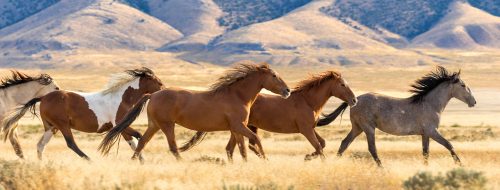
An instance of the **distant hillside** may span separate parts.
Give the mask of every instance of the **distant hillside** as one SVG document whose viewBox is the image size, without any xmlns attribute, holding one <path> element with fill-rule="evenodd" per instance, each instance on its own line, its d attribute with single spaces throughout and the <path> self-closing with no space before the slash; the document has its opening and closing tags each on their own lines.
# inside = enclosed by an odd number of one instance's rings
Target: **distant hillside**
<svg viewBox="0 0 500 190">
<path fill-rule="evenodd" d="M 250 1 L 246 0 L 214 0 L 215 3 L 222 9 L 225 14 L 224 16 L 218 19 L 221 26 L 224 26 L 231 30 L 235 29 L 252 24 L 266 21 L 274 19 L 279 17 L 299 7 L 311 2 L 311 0 L 254 0 Z"/>
<path fill-rule="evenodd" d="M 466 3 L 456 2 L 450 6 L 450 12 L 440 20 L 440 22 L 430 30 L 416 37 L 412 42 L 412 47 L 440 48 L 453 49 L 467 49 L 490 48 L 500 48 L 500 17 L 496 17 L 485 12 Z"/>
<path fill-rule="evenodd" d="M 345 20 L 349 18 L 359 22 L 362 24 L 375 29 L 382 27 L 392 32 L 410 39 L 428 30 L 438 22 L 446 13 L 449 5 L 454 0 L 337 0 L 334 4 L 322 8 L 322 11 L 327 14 Z"/>
<path fill-rule="evenodd" d="M 14 53 L 18 52 L 26 55 L 30 55 L 48 50 L 59 51 L 77 49 L 93 49 L 97 50 L 116 49 L 145 50 L 151 50 L 171 41 L 182 37 L 182 34 L 173 28 L 157 19 L 126 5 L 110 0 L 81 1 L 77 2 L 70 0 L 62 0 L 62 1 L 44 10 L 32 17 L 0 30 L 0 47 L 9 50 L 6 52 Z"/>
<path fill-rule="evenodd" d="M 58 0 L 2 0 L 0 2 L 0 29 L 1 29 L 20 21 L 46 8 L 60 1 Z"/>
<path fill-rule="evenodd" d="M 491 14 L 498 16 L 500 16 L 500 1 L 498 0 L 468 0 L 468 1 L 471 5 L 486 11 Z"/>
</svg>

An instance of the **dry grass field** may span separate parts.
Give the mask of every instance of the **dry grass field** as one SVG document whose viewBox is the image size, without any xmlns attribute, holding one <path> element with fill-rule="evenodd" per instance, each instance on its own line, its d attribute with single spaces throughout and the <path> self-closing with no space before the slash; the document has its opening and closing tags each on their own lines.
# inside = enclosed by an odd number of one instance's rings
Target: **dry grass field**
<svg viewBox="0 0 500 190">
<path fill-rule="evenodd" d="M 0 188 L 11 189 L 401 189 L 405 180 L 421 171 L 427 171 L 437 175 L 458 168 L 445 148 L 432 141 L 431 145 L 429 166 L 425 166 L 422 162 L 420 137 L 396 137 L 377 132 L 377 146 L 384 168 L 378 168 L 369 155 L 364 135 L 357 138 L 342 158 L 337 158 L 335 154 L 341 140 L 349 132 L 348 114 L 345 114 L 341 127 L 338 120 L 329 126 L 317 129 L 327 141 L 326 154 L 328 159 L 303 162 L 304 155 L 313 151 L 312 147 L 302 135 L 286 135 L 263 132 L 259 134 L 263 139 L 263 144 L 269 160 L 261 160 L 249 152 L 249 162 L 243 162 L 236 149 L 234 163 L 224 163 L 211 160 L 217 158 L 226 160 L 225 147 L 229 136 L 227 132 L 211 133 L 201 144 L 189 151 L 181 154 L 184 159 L 178 162 L 168 151 L 165 135 L 158 133 L 145 149 L 146 164 L 142 165 L 129 159 L 133 153 L 122 139 L 119 150 L 113 149 L 109 157 L 102 157 L 96 150 L 103 135 L 75 132 L 75 139 L 80 148 L 92 158 L 91 162 L 80 159 L 67 147 L 61 135 L 57 134 L 47 146 L 43 162 L 36 159 L 36 143 L 42 134 L 38 119 L 24 119 L 19 127 L 21 143 L 27 159 L 18 161 L 9 143 L 0 143 Z M 474 64 L 458 64 L 446 65 L 451 69 L 462 68 L 463 78 L 471 87 L 478 101 L 478 107 L 470 108 L 454 99 L 445 112 L 440 130 L 446 138 L 451 141 L 464 164 L 463 169 L 481 171 L 487 179 L 487 189 L 500 189 L 500 138 L 499 133 L 500 115 L 500 64 L 487 64 L 488 60 Z M 335 67 L 314 66 L 306 68 L 293 66 L 275 68 L 291 87 L 310 74 L 329 69 L 337 69 L 341 71 L 356 94 L 372 91 L 405 97 L 410 83 L 430 70 L 432 66 L 405 68 L 352 67 Z M 182 62 L 169 62 L 165 61 L 150 65 L 160 77 L 166 86 L 179 86 L 195 89 L 204 89 L 222 73 L 226 68 L 207 64 L 196 65 Z M 131 67 L 132 63 L 120 67 L 104 64 L 114 57 L 95 56 L 86 58 L 102 64 L 92 68 L 51 69 L 43 71 L 52 75 L 63 89 L 94 91 L 103 88 L 110 74 Z M 177 126 L 178 145 L 195 133 Z M 333 98 L 325 108 L 325 112 L 330 111 L 341 102 Z M 144 131 L 144 115 L 135 124 L 135 128 Z M 147 63 L 160 59 L 162 55 L 151 55 L 143 61 Z M 465 59 L 463 54 L 456 59 Z M 38 73 L 38 69 L 27 72 Z"/>
</svg>

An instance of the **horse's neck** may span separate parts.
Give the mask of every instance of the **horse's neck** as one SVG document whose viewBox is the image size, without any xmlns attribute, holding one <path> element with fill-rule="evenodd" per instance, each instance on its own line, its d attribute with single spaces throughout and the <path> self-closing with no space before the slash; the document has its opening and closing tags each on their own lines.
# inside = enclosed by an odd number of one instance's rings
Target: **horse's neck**
<svg viewBox="0 0 500 190">
<path fill-rule="evenodd" d="M 259 92 L 262 90 L 263 86 L 261 80 L 257 79 L 257 75 L 251 75 L 253 76 L 249 76 L 242 80 L 237 82 L 229 87 L 229 90 L 235 94 L 236 96 L 244 102 L 251 105 L 255 100 Z"/>
<path fill-rule="evenodd" d="M 34 81 L 33 81 L 25 83 L 3 89 L 1 95 L 5 97 L 1 97 L 4 99 L 6 104 L 9 105 L 18 105 L 27 103 L 30 100 L 36 97 L 36 96 L 44 86 L 40 85 L 36 82 Z"/>
<path fill-rule="evenodd" d="M 305 100 L 312 109 L 317 112 L 321 110 L 322 108 L 326 103 L 330 97 L 330 89 L 329 85 L 328 85 L 323 84 L 318 86 L 311 89 L 306 90 L 302 92 L 301 92 Z"/>
<path fill-rule="evenodd" d="M 451 90 L 450 85 L 446 84 L 447 83 L 442 83 L 430 92 L 424 97 L 424 103 L 430 106 L 435 112 L 439 113 L 443 112 L 448 103 L 452 97 L 451 94 Z"/>
</svg>

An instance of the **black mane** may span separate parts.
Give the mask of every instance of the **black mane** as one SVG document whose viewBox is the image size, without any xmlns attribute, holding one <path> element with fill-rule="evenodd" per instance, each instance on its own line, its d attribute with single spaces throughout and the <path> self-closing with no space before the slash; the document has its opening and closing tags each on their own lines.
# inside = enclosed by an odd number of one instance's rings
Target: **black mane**
<svg viewBox="0 0 500 190">
<path fill-rule="evenodd" d="M 442 83 L 444 82 L 448 82 L 458 78 L 460 74 L 460 72 L 455 72 L 451 73 L 447 71 L 444 67 L 440 66 L 437 66 L 436 70 L 415 81 L 415 83 L 410 87 L 414 88 L 409 91 L 414 94 L 410 97 L 412 103 L 420 103 L 427 94 Z"/>
<path fill-rule="evenodd" d="M 0 80 L 0 89 L 5 89 L 9 87 L 29 82 L 33 81 L 37 81 L 41 84 L 46 85 L 50 84 L 52 82 L 52 78 L 49 75 L 45 74 L 41 74 L 41 75 L 37 77 L 33 77 L 20 72 L 16 70 L 11 70 L 12 76 L 9 78 L 4 78 Z"/>
<path fill-rule="evenodd" d="M 141 67 L 143 68 L 136 69 L 126 70 L 125 72 L 131 75 L 131 76 L 138 77 L 153 76 L 154 74 L 152 70 L 146 67 Z"/>
</svg>

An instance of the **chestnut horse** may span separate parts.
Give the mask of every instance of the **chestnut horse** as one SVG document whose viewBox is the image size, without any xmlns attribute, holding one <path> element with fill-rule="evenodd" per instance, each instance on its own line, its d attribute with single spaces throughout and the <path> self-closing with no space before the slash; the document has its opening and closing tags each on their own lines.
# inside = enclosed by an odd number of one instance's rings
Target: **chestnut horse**
<svg viewBox="0 0 500 190">
<path fill-rule="evenodd" d="M 14 123 L 18 121 L 29 109 L 33 110 L 37 102 L 40 102 L 40 114 L 45 130 L 44 134 L 38 143 L 37 149 L 39 159 L 41 159 L 44 148 L 54 134 L 60 130 L 64 137 L 68 147 L 78 154 L 81 158 L 89 159 L 89 157 L 81 151 L 75 142 L 72 134 L 71 129 L 75 129 L 83 132 L 92 133 L 101 133 L 107 131 L 123 118 L 124 114 L 145 94 L 156 92 L 162 88 L 163 84 L 154 74 L 150 69 L 144 67 L 139 69 L 128 70 L 123 73 L 115 75 L 112 77 L 106 89 L 101 91 L 92 93 L 74 92 L 61 90 L 52 92 L 39 98 L 35 98 L 31 100 L 15 113 L 4 121 L 4 131 L 8 133 L 15 129 Z M 132 136 L 139 139 L 142 134 L 128 127 L 122 134 L 133 150 L 136 146 Z"/>
<path fill-rule="evenodd" d="M 323 150 L 325 146 L 325 141 L 315 130 L 316 122 L 321 112 L 322 108 L 331 96 L 336 97 L 348 103 L 353 107 L 356 103 L 356 97 L 339 72 L 333 71 L 328 71 L 318 75 L 313 76 L 308 79 L 301 81 L 295 88 L 288 99 L 283 99 L 273 95 L 260 94 L 251 108 L 248 127 L 257 134 L 257 128 L 272 132 L 281 133 L 299 133 L 303 134 L 315 149 L 315 152 L 306 156 L 306 160 L 319 156 L 324 159 Z M 181 152 L 187 150 L 202 140 L 205 132 L 198 132 L 190 141 L 180 148 Z M 236 134 L 232 134 L 229 142 L 226 148 L 229 160 L 232 160 L 232 155 L 238 138 L 244 138 Z M 246 150 L 243 139 L 238 141 L 244 144 L 238 144 L 243 159 L 246 160 Z M 249 148 L 259 155 L 255 145 L 255 141 L 250 140 Z"/>
<path fill-rule="evenodd" d="M 30 100 L 34 98 L 43 96 L 46 94 L 59 89 L 57 85 L 50 76 L 46 74 L 42 74 L 38 76 L 29 76 L 18 71 L 12 70 L 12 77 L 2 79 L 0 82 L 0 120 L 3 120 L 11 110 L 15 109 L 17 106 L 25 103 Z M 9 140 L 13 147 L 17 156 L 22 159 L 24 158 L 23 152 L 19 144 L 17 134 L 17 130 L 15 130 L 8 135 Z M 3 131 L 1 127 L 0 131 Z"/>
<path fill-rule="evenodd" d="M 266 64 L 255 65 L 253 64 L 239 64 L 224 75 L 213 85 L 209 91 L 195 91 L 176 88 L 170 88 L 159 91 L 150 95 L 145 95 L 130 111 L 122 122 L 109 132 L 104 139 L 99 148 L 106 155 L 112 146 L 116 141 L 118 134 L 129 126 L 134 121 L 141 111 L 147 100 L 150 99 L 147 110 L 149 125 L 144 135 L 140 140 L 134 155 L 133 159 L 137 158 L 146 144 L 158 130 L 162 130 L 165 134 L 171 151 L 177 159 L 181 159 L 177 147 L 175 140 L 174 127 L 176 123 L 189 129 L 200 131 L 224 131 L 228 130 L 236 134 L 242 135 L 256 141 L 257 146 L 262 150 L 260 142 L 257 135 L 247 128 L 248 119 L 251 106 L 255 100 L 259 92 L 264 88 L 273 92 L 281 95 L 286 98 L 290 95 L 290 91 L 285 82 Z M 263 152 L 260 154 L 265 157 Z"/>
<path fill-rule="evenodd" d="M 453 158 L 457 164 L 461 164 L 460 160 L 449 141 L 442 137 L 438 130 L 441 115 L 451 98 L 456 98 L 472 107 L 477 103 L 470 89 L 460 78 L 460 71 L 451 73 L 444 68 L 439 66 L 436 71 L 430 73 L 418 80 L 412 85 L 413 89 L 409 90 L 415 94 L 408 98 L 398 98 L 372 93 L 364 94 L 358 97 L 359 101 L 357 107 L 351 108 L 350 115 L 350 119 L 352 124 L 352 128 L 350 132 L 341 143 L 337 155 L 341 156 L 355 138 L 364 131 L 367 138 L 369 151 L 378 166 L 382 165 L 377 153 L 375 143 L 375 129 L 377 128 L 387 133 L 400 136 L 407 135 L 421 135 L 423 148 L 424 164 L 428 164 L 429 148 L 429 138 L 431 138 L 449 150 Z M 344 103 L 332 113 L 319 120 L 318 126 L 326 125 L 335 119 L 348 106 Z"/>
</svg>

